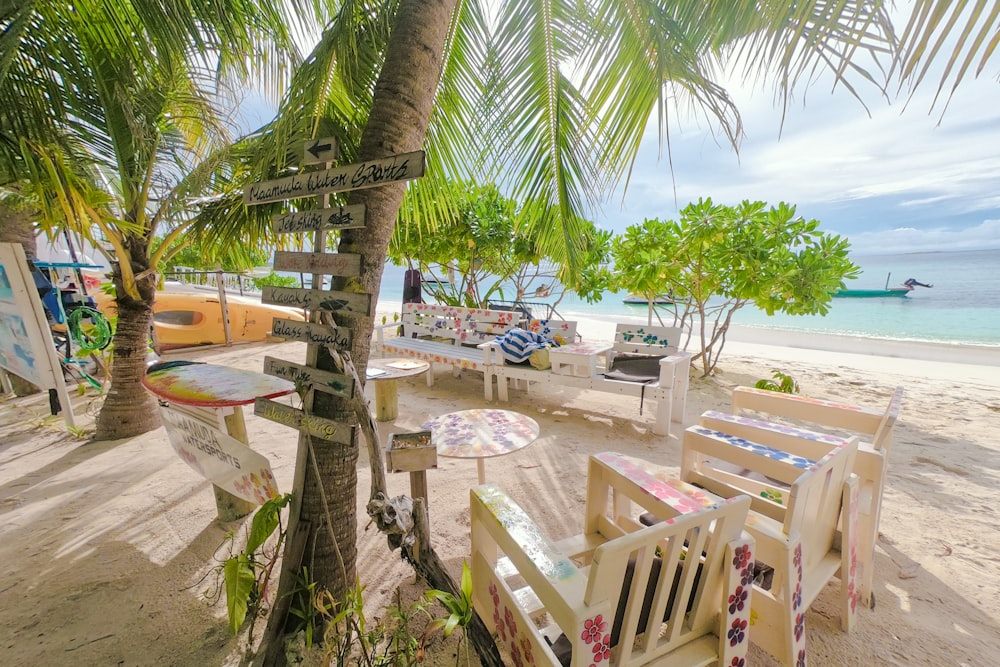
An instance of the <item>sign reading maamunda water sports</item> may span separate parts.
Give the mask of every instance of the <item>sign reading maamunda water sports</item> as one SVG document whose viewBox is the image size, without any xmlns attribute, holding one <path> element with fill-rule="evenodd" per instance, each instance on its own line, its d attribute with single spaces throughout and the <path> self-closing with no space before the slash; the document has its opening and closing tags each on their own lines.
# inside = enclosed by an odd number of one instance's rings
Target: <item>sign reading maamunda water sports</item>
<svg viewBox="0 0 1000 667">
<path fill-rule="evenodd" d="M 269 499 L 278 496 L 278 490 L 268 460 L 228 434 L 208 424 L 169 407 L 160 407 L 169 441 L 182 460 L 203 477 L 224 490 L 251 503 L 262 504 Z"/>
<path fill-rule="evenodd" d="M 248 206 L 328 193 L 362 189 L 420 177 L 425 173 L 425 155 L 423 151 L 407 153 L 368 161 L 249 185 L 245 188 L 243 201 Z"/>
</svg>

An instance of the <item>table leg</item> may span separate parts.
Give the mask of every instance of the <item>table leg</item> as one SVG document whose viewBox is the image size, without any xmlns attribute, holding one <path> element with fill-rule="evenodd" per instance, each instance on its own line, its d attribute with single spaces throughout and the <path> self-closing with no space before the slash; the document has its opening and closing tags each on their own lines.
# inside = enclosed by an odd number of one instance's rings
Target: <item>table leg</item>
<svg viewBox="0 0 1000 667">
<path fill-rule="evenodd" d="M 394 420 L 398 415 L 398 385 L 396 379 L 386 379 L 375 382 L 375 394 L 376 420 L 384 422 Z"/>
<path fill-rule="evenodd" d="M 486 480 L 485 477 L 485 460 L 482 458 L 476 458 L 477 466 L 478 480 L 479 484 L 484 484 Z"/>
</svg>

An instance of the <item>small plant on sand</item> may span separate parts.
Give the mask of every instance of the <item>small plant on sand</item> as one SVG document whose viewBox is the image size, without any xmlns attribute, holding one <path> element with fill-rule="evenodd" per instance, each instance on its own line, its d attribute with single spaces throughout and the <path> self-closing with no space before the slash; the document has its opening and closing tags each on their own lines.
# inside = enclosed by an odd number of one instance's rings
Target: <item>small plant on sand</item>
<svg viewBox="0 0 1000 667">
<path fill-rule="evenodd" d="M 464 566 L 459 596 L 438 590 L 432 590 L 409 605 L 404 605 L 399 590 L 396 591 L 394 604 L 387 608 L 385 616 L 370 623 L 364 612 L 363 589 L 359 584 L 348 592 L 343 602 L 335 606 L 333 596 L 327 591 L 322 591 L 317 597 L 316 609 L 326 618 L 326 629 L 324 635 L 324 657 L 332 665 L 363 665 L 367 667 L 410 667 L 425 662 L 427 648 L 435 634 L 441 632 L 447 638 L 458 628 L 464 629 L 472 619 L 471 574 L 466 562 Z M 449 615 L 435 618 L 431 610 L 434 600 L 443 605 Z M 456 653 L 456 665 L 461 662 L 464 633 L 459 638 L 459 649 Z M 469 663 L 468 644 L 464 652 L 467 665 Z M 418 625 L 424 623 L 422 630 Z"/>
<path fill-rule="evenodd" d="M 772 379 L 762 379 L 755 383 L 755 388 L 790 394 L 795 394 L 799 393 L 799 387 L 797 383 L 791 376 L 776 369 L 772 369 Z"/>
<path fill-rule="evenodd" d="M 285 531 L 281 524 L 280 512 L 290 501 L 292 495 L 286 494 L 266 501 L 254 514 L 244 551 L 232 555 L 223 563 L 222 567 L 230 629 L 235 635 L 249 616 L 250 624 L 249 633 L 252 642 L 255 620 L 265 611 L 267 587 L 285 536 Z M 268 547 L 266 543 L 276 530 L 278 538 L 273 547 Z"/>
</svg>

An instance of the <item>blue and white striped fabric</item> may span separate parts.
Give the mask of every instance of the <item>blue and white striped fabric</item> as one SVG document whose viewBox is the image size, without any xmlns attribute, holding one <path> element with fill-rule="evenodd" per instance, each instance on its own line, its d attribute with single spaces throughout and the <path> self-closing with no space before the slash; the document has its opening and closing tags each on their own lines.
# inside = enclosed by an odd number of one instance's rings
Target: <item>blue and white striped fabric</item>
<svg viewBox="0 0 1000 667">
<path fill-rule="evenodd" d="M 539 334 L 515 327 L 497 339 L 506 361 L 513 363 L 525 363 L 535 350 L 559 345 L 554 341 Z"/>
</svg>

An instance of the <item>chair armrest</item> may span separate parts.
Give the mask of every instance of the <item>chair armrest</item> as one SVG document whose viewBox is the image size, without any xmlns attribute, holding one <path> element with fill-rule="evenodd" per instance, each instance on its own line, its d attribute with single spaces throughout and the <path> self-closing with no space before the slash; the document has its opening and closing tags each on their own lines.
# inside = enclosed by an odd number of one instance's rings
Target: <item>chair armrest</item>
<svg viewBox="0 0 1000 667">
<path fill-rule="evenodd" d="M 666 471 L 644 461 L 612 452 L 602 452 L 591 457 L 591 468 L 587 480 L 602 478 L 615 490 L 621 492 L 648 511 L 663 520 L 708 508 L 718 507 L 723 503 L 723 499 L 673 477 Z"/>
<path fill-rule="evenodd" d="M 845 439 L 841 437 L 768 421 L 717 411 L 707 411 L 701 415 L 700 425 L 716 431 L 720 431 L 763 444 L 768 445 L 797 456 L 812 460 L 820 459 L 828 453 L 831 448 L 844 444 Z"/>
<path fill-rule="evenodd" d="M 492 340 L 476 345 L 479 349 L 483 350 L 486 365 L 504 365 L 504 359 L 502 349 L 496 340 Z"/>
<path fill-rule="evenodd" d="M 481 553 L 495 566 L 496 554 L 485 553 L 488 541 L 483 538 L 488 536 L 506 555 L 516 570 L 555 618 L 569 619 L 575 609 L 579 609 L 587 584 L 587 577 L 576 565 L 560 552 L 555 543 L 546 536 L 532 519 L 498 485 L 484 484 L 473 488 L 470 493 L 473 553 Z"/>
<path fill-rule="evenodd" d="M 373 329 L 376 334 L 377 345 L 381 347 L 384 343 L 384 339 L 383 330 L 390 327 L 398 327 L 402 326 L 402 321 L 398 321 L 396 322 L 383 324 L 374 326 Z"/>
</svg>

